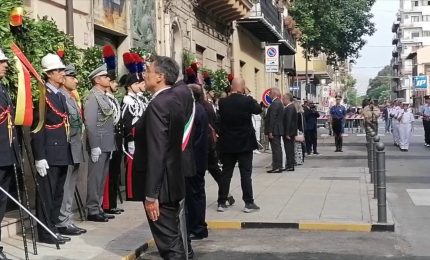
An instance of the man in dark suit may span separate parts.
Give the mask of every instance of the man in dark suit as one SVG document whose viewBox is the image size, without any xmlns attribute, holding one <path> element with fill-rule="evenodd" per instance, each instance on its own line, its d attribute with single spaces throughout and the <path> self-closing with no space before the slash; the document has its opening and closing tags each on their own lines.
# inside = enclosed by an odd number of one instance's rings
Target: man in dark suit
<svg viewBox="0 0 430 260">
<path fill-rule="evenodd" d="M 227 97 L 219 101 L 220 127 L 220 148 L 222 153 L 223 169 L 223 182 L 220 188 L 220 195 L 218 201 L 218 211 L 223 213 L 227 208 L 226 203 L 230 187 L 231 180 L 236 163 L 238 162 L 241 176 L 241 184 L 245 205 L 244 212 L 248 213 L 260 209 L 254 202 L 252 187 L 252 181 L 251 177 L 252 171 L 253 152 L 258 146 L 255 133 L 252 122 L 252 114 L 260 114 L 262 110 L 258 103 L 252 97 L 244 95 L 245 87 L 245 83 L 243 79 L 237 78 L 232 81 L 231 94 Z"/>
<path fill-rule="evenodd" d="M 20 160 L 19 145 L 16 136 L 16 130 L 14 124 L 15 120 L 14 116 L 14 107 L 11 99 L 6 89 L 3 85 L 1 81 L 6 75 L 8 64 L 8 59 L 0 48 L 0 145 L 0 170 L 0 186 L 6 191 L 8 191 L 10 183 L 14 175 L 14 167 L 19 164 Z M 5 214 L 7 202 L 7 196 L 0 191 L 0 223 L 3 219 Z M 0 245 L 0 260 L 8 260 L 3 251 L 3 247 Z"/>
<path fill-rule="evenodd" d="M 281 94 L 279 88 L 272 88 L 270 94 L 272 102 L 268 109 L 266 117 L 266 124 L 265 133 L 269 139 L 272 151 L 272 169 L 266 172 L 271 173 L 282 173 L 282 152 L 281 139 L 284 134 L 283 114 L 284 108 L 283 104 L 281 100 Z"/>
<path fill-rule="evenodd" d="M 38 173 L 37 178 L 39 189 L 39 195 L 36 202 L 36 215 L 43 223 L 55 233 L 59 233 L 55 225 L 59 222 L 59 216 L 63 198 L 64 188 L 64 184 L 67 176 L 68 166 L 73 164 L 70 144 L 69 140 L 70 136 L 69 127 L 68 110 L 65 97 L 59 90 L 64 82 L 65 72 L 65 67 L 60 58 L 54 54 L 47 54 L 42 60 L 42 67 L 45 75 L 46 87 L 46 106 L 45 127 L 32 135 L 31 145 L 35 161 L 35 166 Z M 40 242 L 51 244 L 55 244 L 56 240 L 38 224 L 38 238 Z M 58 235 L 60 245 L 70 240 L 69 237 Z"/>
<path fill-rule="evenodd" d="M 283 101 L 285 106 L 284 111 L 284 118 L 283 120 L 285 133 L 284 138 L 284 145 L 286 156 L 286 166 L 285 171 L 294 171 L 295 157 L 294 148 L 295 140 L 295 136 L 297 136 L 298 127 L 297 125 L 298 117 L 297 112 L 293 104 L 294 99 L 292 94 L 288 93 L 284 95 Z"/>
<path fill-rule="evenodd" d="M 314 102 L 310 102 L 309 106 L 304 106 L 305 128 L 305 133 L 304 131 L 305 136 L 306 150 L 307 154 L 310 155 L 313 149 L 313 154 L 318 155 L 317 148 L 317 121 L 320 115 L 316 108 L 315 104 L 312 103 Z"/>
<path fill-rule="evenodd" d="M 167 57 L 156 57 L 145 72 L 146 89 L 153 94 L 152 98 L 143 116 L 136 125 L 135 150 L 133 164 L 133 188 L 135 199 L 143 201 L 152 234 L 162 259 L 186 259 L 186 252 L 184 246 L 179 216 L 183 206 L 182 202 L 185 196 L 185 183 L 183 174 L 181 170 L 182 148 L 182 143 L 185 121 L 180 102 L 170 88 L 176 81 L 179 71 L 179 67 L 175 61 Z"/>
</svg>

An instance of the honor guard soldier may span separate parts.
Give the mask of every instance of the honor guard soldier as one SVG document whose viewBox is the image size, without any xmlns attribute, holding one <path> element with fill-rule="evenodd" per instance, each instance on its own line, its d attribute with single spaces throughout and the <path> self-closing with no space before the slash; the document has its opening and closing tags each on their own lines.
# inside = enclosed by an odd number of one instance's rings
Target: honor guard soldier
<svg viewBox="0 0 430 260">
<path fill-rule="evenodd" d="M 83 141 L 82 137 L 83 129 L 83 120 L 81 111 L 81 108 L 78 103 L 78 98 L 75 93 L 77 87 L 78 81 L 76 78 L 76 74 L 75 67 L 71 64 L 66 66 L 65 73 L 65 79 L 62 88 L 59 89 L 65 97 L 69 117 L 70 129 L 70 141 L 73 165 L 69 166 L 66 179 L 64 186 L 64 194 L 61 208 L 59 216 L 59 222 L 56 226 L 60 234 L 67 235 L 79 235 L 87 232 L 86 230 L 78 227 L 73 223 L 73 215 L 72 208 L 75 191 L 79 176 L 80 165 L 85 162 Z"/>
<path fill-rule="evenodd" d="M 104 189 L 105 180 L 109 172 L 109 162 L 112 152 L 116 150 L 114 135 L 114 112 L 106 92 L 110 85 L 111 79 L 108 74 L 106 65 L 102 65 L 90 73 L 89 77 L 93 86 L 88 96 L 84 106 L 84 111 L 85 125 L 87 130 L 88 146 L 91 158 L 89 165 L 87 184 L 87 204 L 88 214 L 87 218 L 89 221 L 106 222 L 115 216 L 106 214 L 102 209 L 102 200 Z"/>
<path fill-rule="evenodd" d="M 127 93 L 123 99 L 122 112 L 122 121 L 124 125 L 124 141 L 126 153 L 126 189 L 127 187 L 126 198 L 129 200 L 133 200 L 132 180 L 132 166 L 135 147 L 135 126 L 137 122 L 143 115 L 147 105 L 142 102 L 137 95 L 141 90 L 141 86 L 143 81 L 135 74 L 128 74 L 124 83 Z"/>
<path fill-rule="evenodd" d="M 113 78 L 116 78 L 115 72 L 111 71 L 108 71 L 111 77 L 110 87 L 107 90 L 106 94 L 113 110 L 114 130 L 114 134 L 115 142 L 117 150 L 112 153 L 112 157 L 110 161 L 109 168 L 109 174 L 106 181 L 103 199 L 103 212 L 110 214 L 119 214 L 125 210 L 117 208 L 117 200 L 118 196 L 121 172 L 122 161 L 123 157 L 123 152 L 122 148 L 123 144 L 123 125 L 121 119 L 121 106 L 114 94 L 118 91 L 118 82 Z"/>
<path fill-rule="evenodd" d="M 35 161 L 35 165 L 38 173 L 37 178 L 39 189 L 39 196 L 37 196 L 36 209 L 37 217 L 49 228 L 55 233 L 59 233 L 56 225 L 59 221 L 59 215 L 62 203 L 64 190 L 64 184 L 67 176 L 68 166 L 73 164 L 70 143 L 70 126 L 66 98 L 59 90 L 64 82 L 65 78 L 65 67 L 59 56 L 52 54 L 48 54 L 42 58 L 42 66 L 46 83 L 46 105 L 45 126 L 39 131 L 33 134 L 31 143 Z M 40 242 L 51 244 L 55 244 L 56 240 L 38 224 L 38 237 Z M 58 241 L 60 245 L 71 240 L 69 237 L 58 235 Z"/>
<path fill-rule="evenodd" d="M 420 110 L 422 116 L 423 124 L 425 135 L 425 144 L 423 144 L 427 147 L 430 147 L 430 96 L 428 95 L 427 95 L 424 97 L 425 103 L 421 108 L 421 112 Z"/>
<path fill-rule="evenodd" d="M 10 183 L 15 172 L 15 168 L 14 168 L 20 159 L 19 149 L 19 145 L 16 138 L 16 132 L 14 124 L 14 108 L 10 97 L 6 89 L 2 84 L 1 80 L 6 76 L 8 65 L 8 59 L 0 48 L 0 145 L 0 186 L 6 191 L 8 191 Z M 5 214 L 7 202 L 7 196 L 0 191 L 0 223 L 3 219 Z M 3 252 L 3 247 L 0 245 L 0 260 L 4 260 L 8 259 Z"/>
<path fill-rule="evenodd" d="M 399 147 L 402 152 L 408 152 L 410 141 L 412 134 L 413 127 L 412 126 L 413 122 L 415 121 L 414 116 L 410 107 L 410 103 L 406 102 L 403 102 L 402 106 L 403 106 L 397 117 L 397 119 L 399 123 Z"/>
<path fill-rule="evenodd" d="M 336 95 L 336 105 L 332 106 L 330 109 L 330 114 L 332 122 L 332 127 L 335 139 L 335 144 L 336 148 L 335 152 L 342 152 L 343 140 L 343 139 L 342 135 L 344 130 L 344 126 L 343 126 L 346 114 L 346 110 L 344 106 L 342 105 L 341 104 L 342 97 L 340 95 Z"/>
</svg>

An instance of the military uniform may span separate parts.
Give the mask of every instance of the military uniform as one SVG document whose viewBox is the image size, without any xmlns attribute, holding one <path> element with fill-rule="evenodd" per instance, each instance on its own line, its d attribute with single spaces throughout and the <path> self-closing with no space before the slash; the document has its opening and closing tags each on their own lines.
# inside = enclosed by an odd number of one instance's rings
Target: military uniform
<svg viewBox="0 0 430 260">
<path fill-rule="evenodd" d="M 391 111 L 390 115 L 393 119 L 393 140 L 395 146 L 399 146 L 400 139 L 399 134 L 399 125 L 398 116 L 401 111 L 401 109 L 399 105 L 397 105 L 399 104 L 395 105 Z"/>
<path fill-rule="evenodd" d="M 121 168 L 123 156 L 123 152 L 122 148 L 123 144 L 123 125 L 121 119 L 121 107 L 119 102 L 116 98 L 112 93 L 107 92 L 106 95 L 108 96 L 110 104 L 113 110 L 114 136 L 116 146 L 117 150 L 112 153 L 112 157 L 110 161 L 109 168 L 109 174 L 106 180 L 102 206 L 104 211 L 108 213 L 113 213 L 118 214 L 124 210 L 122 210 L 117 208 L 117 200 L 119 188 L 121 172 Z"/>
<path fill-rule="evenodd" d="M 49 228 L 55 233 L 57 232 L 56 224 L 59 222 L 59 216 L 63 198 L 64 188 L 64 184 L 67 176 L 68 166 L 73 164 L 70 142 L 69 141 L 70 134 L 69 129 L 68 110 L 65 96 L 54 86 L 46 82 L 47 91 L 46 96 L 46 120 L 45 127 L 38 132 L 33 134 L 31 144 L 38 171 L 37 180 L 39 187 L 39 196 L 37 196 L 36 213 L 38 218 Z M 52 238 L 50 234 L 39 225 L 38 230 L 39 241 L 43 242 L 52 243 Z M 48 166 L 46 175 L 44 177 L 39 171 L 39 163 L 46 160 Z"/>
<path fill-rule="evenodd" d="M 89 168 L 87 182 L 87 198 L 88 220 L 103 221 L 107 221 L 107 218 L 102 209 L 102 200 L 105 182 L 109 172 L 109 162 L 112 152 L 116 150 L 114 135 L 114 112 L 108 97 L 105 92 L 95 85 L 90 91 L 84 106 L 84 112 L 85 124 L 87 131 L 88 147 L 92 159 L 89 162 Z M 90 78 L 103 75 L 107 75 L 106 67 L 101 67 L 90 73 Z"/>
<path fill-rule="evenodd" d="M 414 116 L 410 108 L 406 107 L 406 105 L 410 105 L 408 103 L 404 103 L 404 108 L 402 108 L 399 112 L 397 116 L 399 132 L 399 146 L 400 150 L 406 152 L 409 148 L 410 140 L 412 133 L 412 125 L 414 121 Z"/>
<path fill-rule="evenodd" d="M 72 208 L 75 191 L 79 176 L 80 165 L 85 162 L 84 153 L 84 148 L 82 136 L 83 130 L 83 120 L 80 106 L 78 104 L 77 97 L 71 92 L 65 88 L 61 88 L 60 91 L 65 97 L 68 112 L 70 127 L 70 133 L 69 135 L 73 165 L 69 165 L 64 187 L 64 194 L 59 217 L 59 223 L 56 225 L 60 232 L 61 233 L 74 235 L 82 233 L 85 233 L 85 230 L 75 227 L 73 223 L 73 213 Z M 74 76 L 75 70 L 70 64 L 66 69 L 66 75 Z"/>
</svg>

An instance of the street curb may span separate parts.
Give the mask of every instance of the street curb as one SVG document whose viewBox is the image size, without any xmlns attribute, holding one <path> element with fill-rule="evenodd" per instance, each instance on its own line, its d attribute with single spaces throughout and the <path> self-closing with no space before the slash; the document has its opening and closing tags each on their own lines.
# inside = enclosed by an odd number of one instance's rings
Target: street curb
<svg viewBox="0 0 430 260">
<path fill-rule="evenodd" d="M 152 239 L 146 242 L 142 245 L 136 249 L 135 250 L 135 251 L 121 258 L 121 260 L 135 260 L 142 255 L 142 253 L 146 251 L 150 247 L 154 246 L 155 245 L 155 241 Z"/>
<path fill-rule="evenodd" d="M 313 231 L 336 231 L 359 232 L 394 232 L 395 230 L 394 224 L 386 224 L 376 223 L 372 224 L 368 223 L 352 222 L 312 222 L 308 221 L 298 222 L 244 222 L 232 220 L 213 220 L 207 221 L 208 227 L 211 229 L 270 229 L 274 228 L 279 229 L 293 229 Z"/>
<path fill-rule="evenodd" d="M 308 221 L 300 222 L 243 222 L 236 220 L 212 220 L 207 222 L 208 228 L 214 230 L 229 230 L 252 229 L 294 229 L 308 231 L 326 231 L 349 232 L 395 232 L 394 224 L 387 224 L 377 223 L 373 224 L 365 223 L 343 222 L 306 222 Z M 121 260 L 135 260 L 151 247 L 155 246 L 155 241 L 151 239 L 138 248 L 133 252 L 128 255 L 121 258 Z"/>
</svg>

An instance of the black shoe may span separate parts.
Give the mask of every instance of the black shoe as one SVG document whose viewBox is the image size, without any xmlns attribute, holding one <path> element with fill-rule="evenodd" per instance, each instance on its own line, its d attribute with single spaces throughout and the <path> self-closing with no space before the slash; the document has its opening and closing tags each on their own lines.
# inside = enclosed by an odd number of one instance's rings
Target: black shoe
<svg viewBox="0 0 430 260">
<path fill-rule="evenodd" d="M 87 230 L 76 226 L 75 224 L 71 224 L 73 227 L 79 230 L 80 230 L 81 234 L 86 233 L 87 233 Z"/>
<path fill-rule="evenodd" d="M 99 222 L 108 222 L 108 218 L 107 218 L 100 214 L 95 214 L 97 215 L 88 215 L 87 218 L 88 221 Z"/>
<path fill-rule="evenodd" d="M 111 214 L 121 214 L 122 211 L 119 209 L 113 208 L 115 209 L 108 209 L 104 210 L 104 213 Z"/>
<path fill-rule="evenodd" d="M 196 234 L 190 233 L 190 237 L 189 235 L 190 240 L 201 240 L 208 237 L 207 233 L 206 235 Z"/>
<path fill-rule="evenodd" d="M 294 167 L 288 167 L 290 168 L 286 168 L 285 171 L 295 171 Z"/>
<path fill-rule="evenodd" d="M 188 252 L 188 259 L 190 260 L 194 259 L 195 254 L 194 253 L 193 249 L 189 249 Z"/>
<path fill-rule="evenodd" d="M 41 243 L 50 244 L 57 244 L 57 241 L 59 245 L 65 244 L 66 242 L 66 241 L 61 239 L 60 237 L 58 240 L 58 241 L 52 237 L 49 237 L 45 238 L 40 238 L 37 240 Z"/>
<path fill-rule="evenodd" d="M 227 200 L 230 206 L 234 205 L 235 201 L 234 197 L 230 195 L 231 196 L 228 196 Z"/>
<path fill-rule="evenodd" d="M 115 216 L 113 215 L 107 214 L 103 212 L 101 213 L 100 214 L 100 215 L 108 219 L 115 219 Z"/>
<path fill-rule="evenodd" d="M 7 258 L 3 251 L 3 249 L 1 249 L 0 254 L 0 260 L 12 260 L 8 258 Z"/>
<path fill-rule="evenodd" d="M 246 203 L 244 208 L 243 211 L 243 212 L 248 213 L 249 213 L 260 210 L 260 207 L 258 206 L 254 203 Z"/>
<path fill-rule="evenodd" d="M 282 169 L 280 168 L 278 169 L 273 169 L 266 172 L 268 173 L 281 173 L 282 171 Z"/>
<path fill-rule="evenodd" d="M 70 242 L 71 240 L 71 238 L 66 236 L 64 236 L 59 233 L 56 234 L 59 239 L 65 241 L 66 242 Z"/>
<path fill-rule="evenodd" d="M 66 227 L 58 227 L 57 229 L 61 235 L 65 235 L 76 236 L 82 234 L 81 230 L 71 225 L 70 225 Z"/>
<path fill-rule="evenodd" d="M 228 208 L 226 204 L 224 203 L 219 203 L 217 209 L 218 212 L 225 212 Z"/>
<path fill-rule="evenodd" d="M 312 153 L 315 155 L 319 155 L 321 153 L 316 152 Z"/>
</svg>

